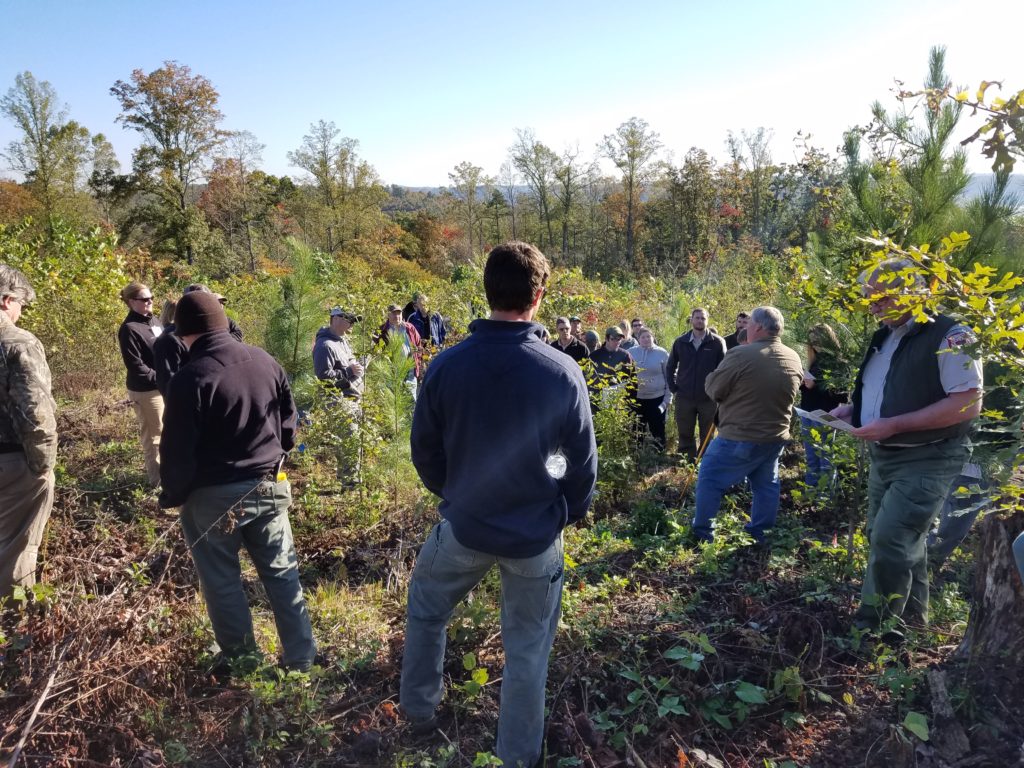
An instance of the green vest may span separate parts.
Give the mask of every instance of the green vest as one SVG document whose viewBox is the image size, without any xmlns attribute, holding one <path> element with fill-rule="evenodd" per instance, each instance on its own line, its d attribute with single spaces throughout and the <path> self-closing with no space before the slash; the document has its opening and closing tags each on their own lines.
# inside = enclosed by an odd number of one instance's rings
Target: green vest
<svg viewBox="0 0 1024 768">
<path fill-rule="evenodd" d="M 900 341 L 893 354 L 885 381 L 880 412 L 880 417 L 891 417 L 919 410 L 948 397 L 941 382 L 938 361 L 938 350 L 947 333 L 956 324 L 953 319 L 943 315 L 935 315 L 932 322 L 915 324 Z M 967 435 L 971 430 L 971 419 L 947 427 L 894 434 L 880 443 L 884 445 L 919 445 Z M 870 359 L 892 331 L 884 324 L 873 336 L 857 376 L 853 398 L 853 426 L 861 427 L 860 417 L 864 371 Z"/>
</svg>

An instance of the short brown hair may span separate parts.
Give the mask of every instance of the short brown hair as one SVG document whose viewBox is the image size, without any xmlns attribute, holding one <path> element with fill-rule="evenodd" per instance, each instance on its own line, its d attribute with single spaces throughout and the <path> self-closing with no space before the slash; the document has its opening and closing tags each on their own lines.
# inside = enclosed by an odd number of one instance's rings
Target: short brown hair
<svg viewBox="0 0 1024 768">
<path fill-rule="evenodd" d="M 544 288 L 550 276 L 550 266 L 542 252 L 533 245 L 519 241 L 512 241 L 497 246 L 489 253 L 484 270 L 484 287 L 489 307 L 493 310 L 523 312 L 531 306 L 538 291 Z"/>
</svg>

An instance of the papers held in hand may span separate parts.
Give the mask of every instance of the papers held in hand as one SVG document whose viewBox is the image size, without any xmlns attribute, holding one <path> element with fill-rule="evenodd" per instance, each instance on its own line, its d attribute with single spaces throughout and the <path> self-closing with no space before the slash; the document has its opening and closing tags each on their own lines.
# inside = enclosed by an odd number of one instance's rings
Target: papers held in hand
<svg viewBox="0 0 1024 768">
<path fill-rule="evenodd" d="M 855 428 L 850 424 L 833 416 L 824 410 L 806 411 L 795 406 L 794 409 L 799 416 L 835 429 L 847 432 L 852 432 Z"/>
</svg>

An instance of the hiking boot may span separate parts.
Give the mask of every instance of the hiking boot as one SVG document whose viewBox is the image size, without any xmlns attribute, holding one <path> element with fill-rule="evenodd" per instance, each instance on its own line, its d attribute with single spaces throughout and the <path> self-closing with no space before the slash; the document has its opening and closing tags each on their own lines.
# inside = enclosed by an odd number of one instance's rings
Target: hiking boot
<svg viewBox="0 0 1024 768">
<path fill-rule="evenodd" d="M 405 714 L 405 718 L 408 724 L 410 733 L 415 736 L 425 736 L 431 734 L 437 729 L 438 721 L 435 714 L 432 714 L 427 717 L 412 717 Z"/>
</svg>

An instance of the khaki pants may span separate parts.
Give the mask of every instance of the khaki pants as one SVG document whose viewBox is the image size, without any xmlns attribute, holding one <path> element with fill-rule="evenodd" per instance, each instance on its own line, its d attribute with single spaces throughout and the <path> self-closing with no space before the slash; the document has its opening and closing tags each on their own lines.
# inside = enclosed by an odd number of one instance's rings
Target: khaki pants
<svg viewBox="0 0 1024 768">
<path fill-rule="evenodd" d="M 38 551 L 53 502 L 54 476 L 52 471 L 43 476 L 35 475 L 28 466 L 23 452 L 0 454 L 0 599 L 7 597 L 14 586 L 31 587 L 35 582 L 35 571 Z"/>
<path fill-rule="evenodd" d="M 147 478 L 151 486 L 157 486 L 160 482 L 159 457 L 159 447 L 164 404 L 162 396 L 157 389 L 150 392 L 140 392 L 128 391 L 128 399 L 132 404 L 140 429 L 140 440 L 144 455 Z"/>
</svg>

